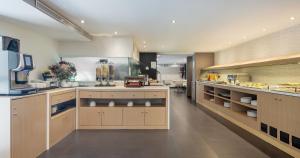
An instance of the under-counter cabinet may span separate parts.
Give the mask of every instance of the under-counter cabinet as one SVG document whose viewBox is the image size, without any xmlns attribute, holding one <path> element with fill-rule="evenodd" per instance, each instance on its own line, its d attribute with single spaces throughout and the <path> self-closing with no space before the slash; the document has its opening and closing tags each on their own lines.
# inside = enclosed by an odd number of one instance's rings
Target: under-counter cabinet
<svg viewBox="0 0 300 158">
<path fill-rule="evenodd" d="M 11 102 L 11 107 L 12 109 L 11 116 L 11 158 L 34 158 L 36 157 L 46 150 L 46 95 L 36 95 L 34 96 L 26 97 L 18 99 L 13 99 Z"/>
<path fill-rule="evenodd" d="M 163 89 L 159 89 L 151 90 L 140 88 L 127 88 L 107 90 L 107 89 L 102 91 L 99 89 L 94 90 L 90 89 L 81 88 L 77 90 L 79 95 L 77 100 L 78 118 L 78 129 L 168 129 L 169 127 L 168 121 L 169 113 L 169 103 L 168 96 L 169 92 L 167 87 Z M 112 101 L 115 103 L 115 107 L 108 107 L 108 103 Z M 91 101 L 96 103 L 96 107 L 90 107 L 89 105 Z M 134 102 L 133 107 L 128 107 L 127 104 L 130 101 Z M 146 107 L 145 104 L 147 101 L 152 103 L 151 107 Z"/>
<path fill-rule="evenodd" d="M 300 97 L 292 95 L 260 90 L 230 86 L 206 83 L 197 83 L 198 95 L 197 103 L 201 106 L 217 114 L 263 140 L 294 157 L 300 157 L 300 117 L 299 113 L 300 109 Z M 255 100 L 257 100 L 257 106 L 240 102 L 242 97 L 250 97 Z M 257 118 L 248 117 L 246 112 L 249 110 L 257 112 Z M 228 103 L 229 107 L 224 106 L 225 101 Z"/>
<path fill-rule="evenodd" d="M 83 126 L 121 126 L 122 124 L 123 113 L 123 109 L 122 108 L 114 107 L 106 107 L 108 108 L 102 107 L 103 108 L 95 107 L 81 107 L 80 110 L 80 125 Z"/>
<path fill-rule="evenodd" d="M 48 109 L 49 113 L 48 122 L 49 126 L 48 130 L 49 136 L 47 144 L 47 149 L 48 149 L 60 141 L 75 130 L 76 126 L 76 94 L 75 89 L 64 90 L 64 89 L 60 91 L 49 92 L 48 95 L 49 100 L 48 105 Z M 54 112 L 53 109 L 57 109 Z"/>
</svg>

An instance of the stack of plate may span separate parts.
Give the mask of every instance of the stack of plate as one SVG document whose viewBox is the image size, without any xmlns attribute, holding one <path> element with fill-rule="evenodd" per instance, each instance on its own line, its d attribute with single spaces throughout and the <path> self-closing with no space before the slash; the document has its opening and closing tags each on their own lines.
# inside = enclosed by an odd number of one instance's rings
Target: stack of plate
<svg viewBox="0 0 300 158">
<path fill-rule="evenodd" d="M 250 104 L 252 99 L 251 97 L 243 97 L 239 100 L 243 103 Z"/>
<path fill-rule="evenodd" d="M 224 102 L 224 107 L 226 108 L 230 108 L 231 106 L 230 102 Z"/>
<path fill-rule="evenodd" d="M 247 110 L 247 116 L 250 117 L 256 118 L 257 116 L 257 111 L 255 110 Z"/>
<path fill-rule="evenodd" d="M 257 106 L 257 100 L 252 100 L 251 103 L 251 105 L 256 106 Z"/>
</svg>

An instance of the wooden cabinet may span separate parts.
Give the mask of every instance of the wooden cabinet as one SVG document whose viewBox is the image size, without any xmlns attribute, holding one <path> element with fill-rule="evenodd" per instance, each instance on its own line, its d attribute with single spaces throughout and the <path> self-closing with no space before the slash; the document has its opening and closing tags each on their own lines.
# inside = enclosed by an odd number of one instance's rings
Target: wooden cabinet
<svg viewBox="0 0 300 158">
<path fill-rule="evenodd" d="M 122 125 L 123 117 L 123 108 L 115 107 L 107 107 L 105 108 L 101 108 L 101 125 L 104 126 L 120 126 Z"/>
<path fill-rule="evenodd" d="M 261 109 L 260 113 L 261 121 L 262 122 L 280 130 L 288 133 L 295 136 L 300 137 L 300 116 L 298 113 L 300 110 L 300 98 L 296 97 L 279 95 L 275 94 L 273 94 L 265 93 L 261 95 L 259 104 Z"/>
<path fill-rule="evenodd" d="M 166 92 L 160 91 L 155 91 L 151 92 L 145 92 L 145 98 L 166 98 Z"/>
<path fill-rule="evenodd" d="M 102 93 L 101 92 L 93 91 L 80 91 L 79 94 L 80 98 L 101 98 L 102 97 Z"/>
<path fill-rule="evenodd" d="M 149 108 L 145 108 L 145 125 L 148 126 L 154 126 L 165 125 L 166 123 L 166 108 L 162 107 L 151 107 Z"/>
<path fill-rule="evenodd" d="M 46 95 L 36 95 L 14 100 L 12 100 L 12 115 L 11 113 L 12 120 L 11 124 L 12 130 L 12 134 L 11 138 L 12 142 L 12 158 L 34 158 L 36 157 L 46 150 Z"/>
<path fill-rule="evenodd" d="M 71 91 L 73 92 L 60 93 L 52 95 L 51 95 L 50 99 L 51 103 L 49 104 L 54 105 L 70 100 L 75 99 L 76 97 L 75 91 Z"/>
<path fill-rule="evenodd" d="M 123 111 L 123 116 L 124 122 L 122 123 L 126 126 L 143 126 L 145 122 L 144 120 L 145 116 L 145 109 L 142 107 L 130 107 L 128 108 L 124 108 Z"/>
<path fill-rule="evenodd" d="M 79 118 L 79 122 L 81 126 L 100 126 L 101 124 L 101 112 L 99 108 L 95 107 L 81 107 L 80 109 L 79 116 L 80 114 Z"/>
<path fill-rule="evenodd" d="M 50 146 L 52 146 L 59 142 L 60 141 L 65 137 L 71 133 L 75 130 L 75 122 L 76 118 L 75 109 L 72 109 L 68 110 L 51 118 L 50 127 Z"/>
</svg>

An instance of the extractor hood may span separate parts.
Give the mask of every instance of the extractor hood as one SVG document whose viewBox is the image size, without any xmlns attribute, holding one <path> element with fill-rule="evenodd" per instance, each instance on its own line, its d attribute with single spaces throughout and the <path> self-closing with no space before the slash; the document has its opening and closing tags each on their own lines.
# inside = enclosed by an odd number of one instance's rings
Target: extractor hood
<svg viewBox="0 0 300 158">
<path fill-rule="evenodd" d="M 74 23 L 65 17 L 61 14 L 56 11 L 40 0 L 22 0 L 25 2 L 36 8 L 52 18 L 61 23 L 72 29 L 76 30 L 79 33 L 90 40 L 94 39 L 93 38 L 93 36 L 91 35 L 86 31 L 79 26 Z"/>
</svg>

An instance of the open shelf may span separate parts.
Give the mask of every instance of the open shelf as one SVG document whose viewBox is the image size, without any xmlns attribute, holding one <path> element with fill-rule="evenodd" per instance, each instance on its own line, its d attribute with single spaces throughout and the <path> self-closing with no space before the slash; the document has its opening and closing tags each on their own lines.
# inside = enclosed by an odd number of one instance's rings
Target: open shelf
<svg viewBox="0 0 300 158">
<path fill-rule="evenodd" d="M 254 109 L 247 107 L 239 105 L 241 104 L 237 104 L 233 102 L 232 101 L 231 106 L 232 111 L 233 111 L 238 114 L 239 114 L 244 117 L 250 120 L 255 120 L 256 122 L 257 118 L 258 117 L 253 118 L 255 117 L 251 117 L 247 116 L 247 112 L 248 110 L 252 110 Z"/>
<path fill-rule="evenodd" d="M 131 107 L 146 107 L 145 104 L 146 101 L 150 101 L 151 102 L 151 106 L 149 107 L 166 107 L 166 99 L 129 99 L 131 100 L 127 99 L 80 99 L 80 106 L 83 107 L 92 107 L 88 105 L 91 101 L 95 101 L 96 103 L 96 107 L 109 107 L 109 102 L 114 101 L 115 104 L 116 105 L 111 107 L 130 107 L 126 105 L 128 104 L 127 103 L 131 101 L 133 102 L 133 106 Z"/>
<path fill-rule="evenodd" d="M 254 67 L 265 66 L 276 65 L 291 64 L 295 64 L 299 62 L 300 60 L 300 54 L 298 53 L 294 55 L 276 57 L 265 59 L 259 60 L 255 60 L 243 62 L 230 64 L 223 65 L 219 65 L 208 67 L 201 70 L 204 70 L 206 71 L 211 70 L 216 70 L 233 69 L 239 68 Z"/>
<path fill-rule="evenodd" d="M 249 104 L 244 103 L 232 100 L 233 103 L 234 101 L 234 103 L 251 109 L 257 110 L 257 106 L 256 106 Z"/>
</svg>

